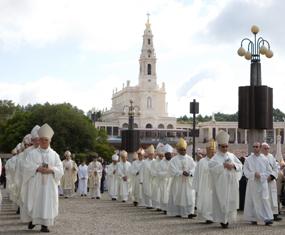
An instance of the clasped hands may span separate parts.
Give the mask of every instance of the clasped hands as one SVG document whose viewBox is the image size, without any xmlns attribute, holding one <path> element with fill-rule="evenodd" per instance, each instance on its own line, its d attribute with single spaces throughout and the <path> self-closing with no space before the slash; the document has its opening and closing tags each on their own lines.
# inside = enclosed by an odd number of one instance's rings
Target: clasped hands
<svg viewBox="0 0 285 235">
<path fill-rule="evenodd" d="M 127 181 L 128 177 L 126 176 L 124 176 L 122 177 L 123 181 Z"/>
<path fill-rule="evenodd" d="M 236 166 L 232 163 L 226 162 L 223 164 L 225 169 L 231 170 Z"/>
<path fill-rule="evenodd" d="M 54 172 L 52 168 L 40 166 L 40 167 L 37 168 L 36 172 L 40 172 L 42 174 L 53 174 Z"/>
</svg>

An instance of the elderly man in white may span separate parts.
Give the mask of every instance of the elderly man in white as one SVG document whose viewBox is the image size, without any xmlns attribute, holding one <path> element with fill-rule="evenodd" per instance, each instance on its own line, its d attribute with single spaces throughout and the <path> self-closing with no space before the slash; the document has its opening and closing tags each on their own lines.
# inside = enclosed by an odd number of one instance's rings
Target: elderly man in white
<svg viewBox="0 0 285 235">
<path fill-rule="evenodd" d="M 197 197 L 197 214 L 199 219 L 202 219 L 206 221 L 206 224 L 210 224 L 213 223 L 212 210 L 212 188 L 209 170 L 209 162 L 214 155 L 216 150 L 216 144 L 215 142 L 212 138 L 207 144 L 207 145 L 206 149 L 207 153 L 206 157 L 200 159 L 197 164 L 195 171 L 193 182 L 193 185 L 196 192 Z"/>
<path fill-rule="evenodd" d="M 228 228 L 229 223 L 236 219 L 237 210 L 239 206 L 239 181 L 241 177 L 242 169 L 242 164 L 236 156 L 228 151 L 229 134 L 222 130 L 217 134 L 216 138 L 218 145 L 218 150 L 209 163 L 209 167 L 210 175 L 212 182 L 212 192 L 213 218 L 214 222 L 219 222 L 223 228 Z"/>
<path fill-rule="evenodd" d="M 62 161 L 64 170 L 64 174 L 61 180 L 61 186 L 63 190 L 64 197 L 67 198 L 72 196 L 75 190 L 75 183 L 77 180 L 77 174 L 78 168 L 76 163 L 71 158 L 71 152 L 68 150 L 66 150 L 64 154 L 65 159 Z"/>
<path fill-rule="evenodd" d="M 143 161 L 141 170 L 140 171 L 140 182 L 142 185 L 142 199 L 144 206 L 146 206 L 147 209 L 151 209 L 153 208 L 152 199 L 151 201 L 152 193 L 152 182 L 153 178 L 151 174 L 151 165 L 154 160 L 153 159 L 155 155 L 155 150 L 153 145 L 150 145 L 146 150 L 146 154 L 147 158 Z"/>
<path fill-rule="evenodd" d="M 138 159 L 132 162 L 132 165 L 130 169 L 130 173 L 132 176 L 132 198 L 134 206 L 143 206 L 142 203 L 142 184 L 140 184 L 140 174 L 143 163 L 144 149 L 142 148 L 140 148 L 137 152 Z"/>
<path fill-rule="evenodd" d="M 28 226 L 29 229 L 33 229 L 37 225 L 41 225 L 41 232 L 49 232 L 48 226 L 54 225 L 54 220 L 58 213 L 58 185 L 63 174 L 63 166 L 58 154 L 49 146 L 54 132 L 48 124 L 44 124 L 38 131 L 39 139 L 39 147 L 29 152 L 27 155 L 26 161 L 24 165 L 23 179 L 23 183 L 28 185 L 27 201 L 27 208 L 31 220 Z"/>
<path fill-rule="evenodd" d="M 100 187 L 101 183 L 102 173 L 103 169 L 102 165 L 98 160 L 98 155 L 96 155 L 93 159 L 93 161 L 89 163 L 88 167 L 88 171 L 89 179 L 88 177 L 89 183 L 89 191 L 92 199 L 100 199 L 101 197 Z"/>
<path fill-rule="evenodd" d="M 251 222 L 253 224 L 257 224 L 258 221 L 261 221 L 265 223 L 265 225 L 271 225 L 273 218 L 273 214 L 271 209 L 268 184 L 268 179 L 272 178 L 271 177 L 272 171 L 268 160 L 261 152 L 261 145 L 258 141 L 253 144 L 253 152 L 250 156 L 246 158 L 244 165 L 244 174 L 248 180 L 247 184 L 245 200 L 244 213 L 244 219 Z"/>
<path fill-rule="evenodd" d="M 130 191 L 130 171 L 131 163 L 127 161 L 128 153 L 124 150 L 120 152 L 120 161 L 118 164 L 117 168 L 119 180 L 119 197 L 121 198 L 122 202 L 126 202 L 128 200 L 128 196 Z"/>
<path fill-rule="evenodd" d="M 168 207 L 167 211 L 167 215 L 193 219 L 196 215 L 194 214 L 195 202 L 193 195 L 193 191 L 192 178 L 194 174 L 196 164 L 191 156 L 187 155 L 186 151 L 187 147 L 186 141 L 182 138 L 180 138 L 176 146 L 178 154 L 170 160 L 170 175 L 172 176 L 172 180 L 170 188 Z"/>
<path fill-rule="evenodd" d="M 270 146 L 265 141 L 261 146 L 261 151 L 264 156 L 268 159 L 271 170 L 271 174 L 268 178 L 269 193 L 271 208 L 273 213 L 274 221 L 279 221 L 283 219 L 280 216 L 279 218 L 278 203 L 277 188 L 277 184 L 276 180 L 277 180 L 279 174 L 279 170 L 278 163 L 274 157 L 270 152 L 269 154 Z"/>
<path fill-rule="evenodd" d="M 115 155 L 112 155 L 112 163 L 107 167 L 108 185 L 108 193 L 111 198 L 113 201 L 117 200 L 118 196 L 119 183 L 118 172 L 117 170 L 119 157 L 117 154 L 113 154 Z"/>
</svg>

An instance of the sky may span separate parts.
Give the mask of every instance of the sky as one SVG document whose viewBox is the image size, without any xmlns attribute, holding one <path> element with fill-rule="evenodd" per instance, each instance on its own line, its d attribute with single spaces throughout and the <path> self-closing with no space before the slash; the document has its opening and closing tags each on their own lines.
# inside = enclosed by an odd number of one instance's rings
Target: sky
<svg viewBox="0 0 285 235">
<path fill-rule="evenodd" d="M 139 72 L 139 58 L 142 45 L 142 37 L 147 19 L 147 13 L 149 13 L 157 62 L 157 79 L 159 84 L 165 81 L 169 116 L 179 117 L 183 115 L 189 115 L 189 103 L 194 99 L 199 102 L 201 115 L 210 115 L 217 112 L 234 113 L 238 110 L 238 87 L 250 84 L 250 62 L 237 55 L 241 40 L 246 37 L 253 40 L 253 35 L 250 30 L 252 25 L 258 25 L 260 29 L 259 35 L 269 42 L 274 55 L 270 60 L 262 55 L 262 84 L 273 88 L 273 100 L 274 108 L 278 108 L 285 112 L 285 43 L 285 28 L 282 24 L 285 20 L 285 1 L 275 0 L 110 0 L 0 0 L 0 99 L 7 99 L 21 105 L 40 103 L 59 103 L 68 102 L 86 112 L 93 108 L 100 110 L 111 107 L 112 90 L 116 89 L 120 90 L 129 79 L 132 86 L 137 85 Z"/>
</svg>

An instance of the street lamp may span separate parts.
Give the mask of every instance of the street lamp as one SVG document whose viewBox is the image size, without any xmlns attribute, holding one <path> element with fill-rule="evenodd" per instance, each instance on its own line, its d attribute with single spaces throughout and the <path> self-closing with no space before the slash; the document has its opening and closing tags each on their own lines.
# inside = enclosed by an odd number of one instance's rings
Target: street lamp
<svg viewBox="0 0 285 235">
<path fill-rule="evenodd" d="M 254 39 L 244 38 L 241 42 L 241 47 L 237 50 L 238 55 L 244 57 L 248 60 L 251 60 L 250 77 L 250 86 L 239 87 L 239 100 L 238 123 L 238 127 L 242 129 L 249 129 L 248 139 L 249 137 L 248 146 L 248 152 L 250 153 L 252 150 L 252 144 L 257 141 L 262 143 L 264 140 L 264 129 L 273 129 L 273 122 L 272 118 L 273 110 L 273 89 L 269 87 L 262 85 L 261 76 L 261 70 L 260 55 L 264 55 L 268 58 L 272 58 L 273 54 L 268 41 L 261 37 L 256 37 L 259 32 L 259 28 L 255 25 L 251 27 L 251 31 L 254 35 Z M 246 46 L 247 50 L 242 47 Z"/>
<path fill-rule="evenodd" d="M 193 129 L 192 133 L 193 141 L 192 156 L 195 161 L 195 144 L 196 130 L 196 126 L 195 128 L 196 122 L 196 114 L 200 113 L 199 112 L 199 104 L 194 98 L 192 103 L 191 101 L 190 104 L 190 113 L 193 114 Z"/>
<path fill-rule="evenodd" d="M 273 57 L 273 53 L 271 49 L 270 50 L 270 46 L 269 42 L 261 37 L 256 38 L 259 31 L 259 28 L 255 25 L 251 27 L 251 31 L 254 35 L 254 39 L 253 41 L 248 38 L 244 38 L 241 42 L 241 46 L 238 50 L 237 52 L 239 56 L 243 57 L 247 60 L 251 60 L 251 78 L 250 85 L 257 86 L 261 86 L 261 73 L 260 54 L 264 55 L 268 58 L 272 58 Z M 246 46 L 247 50 L 245 50 L 243 46 L 244 44 L 248 44 L 244 46 Z"/>
</svg>

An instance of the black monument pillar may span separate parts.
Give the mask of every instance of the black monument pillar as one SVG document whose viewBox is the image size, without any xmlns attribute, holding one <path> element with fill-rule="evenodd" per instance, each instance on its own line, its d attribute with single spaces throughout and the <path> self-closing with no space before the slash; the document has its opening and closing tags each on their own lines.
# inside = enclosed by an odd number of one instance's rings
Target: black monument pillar
<svg viewBox="0 0 285 235">
<path fill-rule="evenodd" d="M 139 107 L 133 105 L 133 101 L 131 99 L 130 101 L 130 105 L 125 105 L 123 110 L 128 109 L 128 129 L 124 130 L 121 131 L 121 137 L 122 139 L 121 144 L 121 148 L 122 150 L 126 150 L 128 153 L 128 160 L 131 161 L 133 160 L 133 153 L 137 151 L 140 146 L 139 131 L 139 130 L 134 129 L 134 117 L 135 115 L 139 115 Z"/>
</svg>

